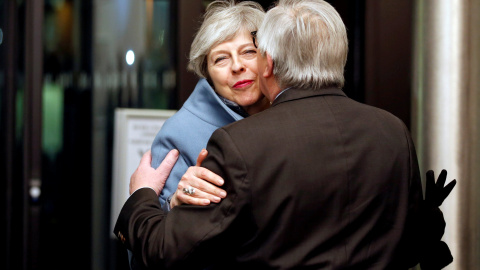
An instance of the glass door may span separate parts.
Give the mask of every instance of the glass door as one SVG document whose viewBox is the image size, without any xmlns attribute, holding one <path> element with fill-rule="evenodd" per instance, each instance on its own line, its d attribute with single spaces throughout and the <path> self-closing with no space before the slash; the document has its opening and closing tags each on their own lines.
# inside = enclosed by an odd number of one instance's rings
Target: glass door
<svg viewBox="0 0 480 270">
<path fill-rule="evenodd" d="M 27 262 L 32 255 L 28 249 L 30 237 L 28 226 L 28 222 L 30 218 L 30 212 L 25 210 L 30 208 L 25 180 L 25 176 L 23 160 L 25 146 L 24 141 L 24 94 L 26 85 L 25 80 L 25 34 L 25 22 L 26 8 L 22 1 L 0 0 L 0 137 L 0 195 L 2 199 L 0 203 L 0 212 L 2 219 L 0 226 L 1 231 L 0 240 L 4 252 L 0 252 L 0 269 L 26 269 L 30 266 Z"/>
</svg>

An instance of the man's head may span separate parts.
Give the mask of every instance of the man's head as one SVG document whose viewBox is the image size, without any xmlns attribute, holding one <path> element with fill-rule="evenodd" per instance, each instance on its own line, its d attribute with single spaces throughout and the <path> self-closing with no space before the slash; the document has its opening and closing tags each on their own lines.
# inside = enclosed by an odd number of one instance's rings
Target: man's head
<svg viewBox="0 0 480 270">
<path fill-rule="evenodd" d="M 343 87 L 344 81 L 343 73 L 348 51 L 348 44 L 345 25 L 336 10 L 327 2 L 320 0 L 280 0 L 277 6 L 268 11 L 261 27 L 257 32 L 258 47 L 264 60 L 259 59 L 259 68 L 268 68 L 268 63 L 272 65 L 272 74 L 280 90 L 288 87 L 301 88 L 319 88 L 328 86 Z M 268 72 L 263 76 L 263 80 L 269 81 Z M 259 69 L 260 75 L 264 71 Z M 264 85 L 270 84 L 264 81 Z"/>
</svg>

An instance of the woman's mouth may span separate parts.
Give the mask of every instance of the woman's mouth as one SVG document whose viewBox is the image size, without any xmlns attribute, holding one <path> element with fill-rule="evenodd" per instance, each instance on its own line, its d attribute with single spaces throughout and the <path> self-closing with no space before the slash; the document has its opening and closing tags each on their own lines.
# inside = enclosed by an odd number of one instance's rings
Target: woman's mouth
<svg viewBox="0 0 480 270">
<path fill-rule="evenodd" d="M 243 81 L 239 81 L 233 85 L 233 88 L 242 88 L 248 86 L 254 82 L 253 80 L 241 80 Z"/>
</svg>

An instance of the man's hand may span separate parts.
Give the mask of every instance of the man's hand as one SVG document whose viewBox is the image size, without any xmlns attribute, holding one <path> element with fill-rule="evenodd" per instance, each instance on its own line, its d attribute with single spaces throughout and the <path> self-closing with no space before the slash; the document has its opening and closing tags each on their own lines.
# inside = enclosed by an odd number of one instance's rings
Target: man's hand
<svg viewBox="0 0 480 270">
<path fill-rule="evenodd" d="M 198 156 L 196 166 L 191 166 L 183 176 L 179 183 L 170 203 L 170 207 L 172 208 L 180 204 L 203 205 L 207 205 L 212 202 L 217 203 L 227 195 L 225 191 L 217 187 L 223 185 L 224 181 L 221 177 L 207 169 L 199 166 L 201 166 L 201 164 L 208 154 L 207 150 L 203 149 Z M 194 188 L 195 190 L 194 194 L 185 194 L 183 191 L 184 188 L 188 188 L 190 187 Z"/>
<path fill-rule="evenodd" d="M 426 186 L 422 217 L 423 219 L 422 223 L 423 229 L 421 237 L 423 238 L 422 257 L 421 255 L 420 261 L 421 269 L 430 270 L 436 270 L 441 269 L 449 264 L 453 261 L 453 258 L 447 244 L 441 241 L 445 230 L 446 224 L 443 214 L 439 207 L 451 192 L 456 184 L 456 180 L 452 180 L 449 184 L 445 186 L 447 174 L 447 170 L 442 170 L 436 182 L 433 170 L 429 170 L 426 174 Z"/>
<path fill-rule="evenodd" d="M 178 158 L 179 154 L 178 150 L 175 149 L 170 151 L 157 169 L 151 168 L 151 160 L 152 158 L 150 150 L 144 154 L 140 162 L 139 166 L 136 170 L 131 177 L 130 181 L 129 190 L 130 195 L 135 191 L 140 188 L 147 187 L 152 188 L 156 192 L 158 196 L 163 188 L 168 177 Z"/>
<path fill-rule="evenodd" d="M 426 183 L 425 202 L 431 206 L 435 207 L 439 207 L 450 193 L 453 189 L 456 184 L 456 179 L 452 180 L 448 185 L 444 186 L 446 181 L 447 174 L 447 170 L 442 170 L 435 184 L 435 178 L 433 170 L 429 170 L 426 174 Z"/>
<path fill-rule="evenodd" d="M 427 243 L 436 243 L 436 241 L 440 241 L 444 233 L 446 224 L 443 214 L 439 207 L 450 193 L 456 184 L 456 180 L 452 180 L 448 185 L 444 186 L 446 181 L 447 174 L 447 170 L 442 170 L 436 182 L 433 170 L 429 170 L 426 174 L 426 186 L 423 215 L 424 220 L 425 232 L 424 237 Z"/>
</svg>

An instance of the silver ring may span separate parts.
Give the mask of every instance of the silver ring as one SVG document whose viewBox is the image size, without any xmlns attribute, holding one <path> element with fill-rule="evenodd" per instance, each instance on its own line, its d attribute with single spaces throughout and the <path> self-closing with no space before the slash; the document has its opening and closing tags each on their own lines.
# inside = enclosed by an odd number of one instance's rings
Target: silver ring
<svg viewBox="0 0 480 270">
<path fill-rule="evenodd" d="M 188 195 L 194 195 L 195 193 L 195 188 L 191 187 L 187 187 L 189 188 L 183 188 L 183 192 Z"/>
</svg>

